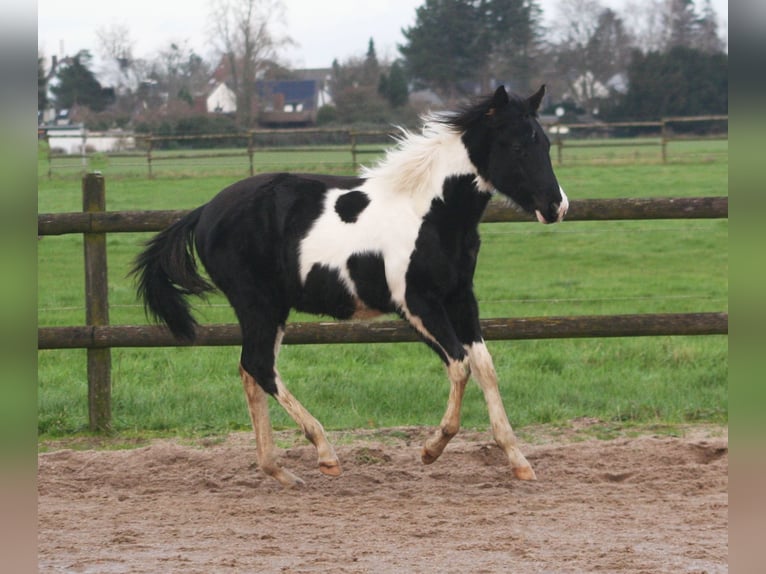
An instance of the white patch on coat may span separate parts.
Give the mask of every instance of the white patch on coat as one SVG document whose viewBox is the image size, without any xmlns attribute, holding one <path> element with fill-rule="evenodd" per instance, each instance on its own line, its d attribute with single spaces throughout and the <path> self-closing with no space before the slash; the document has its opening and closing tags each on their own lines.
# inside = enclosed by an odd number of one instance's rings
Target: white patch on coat
<svg viewBox="0 0 766 574">
<path fill-rule="evenodd" d="M 338 198 L 350 190 L 332 189 L 327 191 L 322 214 L 314 223 L 300 245 L 300 273 L 303 283 L 315 264 L 325 265 L 338 271 L 348 291 L 354 296 L 358 296 L 346 266 L 350 255 L 368 253 L 379 254 L 383 257 L 388 285 L 394 304 L 404 310 L 406 285 L 405 276 L 424 216 L 428 213 L 433 199 L 442 197 L 444 180 L 451 176 L 474 175 L 479 189 L 485 191 L 490 189 L 489 184 L 478 176 L 459 134 L 439 123 L 425 126 L 423 134 L 412 134 L 405 132 L 398 145 L 377 166 L 364 170 L 362 176 L 367 180 L 357 189 L 366 193 L 370 202 L 354 223 L 343 222 L 334 208 Z"/>
</svg>

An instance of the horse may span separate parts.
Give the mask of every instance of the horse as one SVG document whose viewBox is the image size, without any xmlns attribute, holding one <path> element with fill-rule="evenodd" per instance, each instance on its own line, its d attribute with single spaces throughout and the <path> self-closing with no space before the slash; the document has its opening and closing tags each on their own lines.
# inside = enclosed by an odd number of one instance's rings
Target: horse
<svg viewBox="0 0 766 574">
<path fill-rule="evenodd" d="M 448 404 L 439 426 L 423 445 L 420 458 L 427 465 L 437 460 L 459 428 L 461 403 L 467 382 L 472 375 L 484 393 L 494 439 L 506 455 L 515 478 L 534 481 L 535 472 L 519 448 L 499 393 L 497 374 L 482 335 L 473 280 L 480 244 L 478 224 L 494 193 L 546 224 L 562 221 L 569 202 L 554 173 L 549 155 L 550 143 L 536 115 L 545 92 L 545 85 L 528 98 L 507 92 L 504 86 L 453 111 L 427 115 L 419 134 L 403 130 L 394 147 L 374 166 L 362 169 L 356 177 L 297 173 L 264 173 L 236 182 L 150 239 L 131 270 L 148 317 L 165 324 L 179 342 L 193 342 L 197 325 L 187 298 L 218 290 L 226 296 L 241 326 L 242 344 L 239 367 L 256 441 L 258 467 L 287 488 L 305 483 L 277 461 L 268 408 L 269 395 L 288 412 L 317 451 L 319 472 L 329 476 L 341 475 L 341 464 L 321 425 L 289 391 L 275 367 L 290 309 L 347 320 L 394 312 L 409 323 L 443 361 L 450 384 Z M 211 281 L 201 276 L 196 260 L 201 262 Z"/>
</svg>

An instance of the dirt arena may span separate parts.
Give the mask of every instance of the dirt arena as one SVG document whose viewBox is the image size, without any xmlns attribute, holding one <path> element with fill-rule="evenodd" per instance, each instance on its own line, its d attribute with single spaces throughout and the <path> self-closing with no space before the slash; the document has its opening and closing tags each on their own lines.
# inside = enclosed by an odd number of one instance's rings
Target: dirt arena
<svg viewBox="0 0 766 574">
<path fill-rule="evenodd" d="M 345 471 L 339 479 L 324 478 L 315 468 L 315 452 L 292 432 L 279 433 L 283 463 L 307 482 L 302 489 L 287 491 L 255 468 L 255 448 L 250 433 L 236 433 L 224 441 L 155 441 L 149 446 L 128 450 L 71 450 L 60 444 L 38 458 L 38 560 L 40 572 L 95 573 L 214 573 L 218 572 L 353 573 L 588 573 L 592 572 L 693 573 L 728 573 L 728 432 L 726 427 L 697 427 L 685 429 L 681 438 L 642 433 L 638 438 L 593 439 L 589 421 L 576 421 L 568 430 L 525 429 L 523 449 L 540 479 L 532 484 L 511 479 L 504 457 L 487 433 L 461 432 L 433 466 L 421 465 L 418 450 L 429 429 L 410 428 L 354 433 L 330 433 Z"/>
</svg>

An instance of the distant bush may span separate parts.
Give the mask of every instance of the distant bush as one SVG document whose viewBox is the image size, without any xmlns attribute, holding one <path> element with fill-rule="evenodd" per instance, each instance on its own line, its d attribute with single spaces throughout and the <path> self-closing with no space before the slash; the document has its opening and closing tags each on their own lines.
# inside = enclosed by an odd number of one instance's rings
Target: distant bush
<svg viewBox="0 0 766 574">
<path fill-rule="evenodd" d="M 332 123 L 337 122 L 338 116 L 337 109 L 333 106 L 326 105 L 321 107 L 320 107 L 317 113 L 317 125 L 322 126 Z"/>
<path fill-rule="evenodd" d="M 157 149 L 188 149 L 234 147 L 242 147 L 247 145 L 247 132 L 238 128 L 234 118 L 226 115 L 197 114 L 172 118 L 154 118 L 136 123 L 135 130 L 137 134 L 150 134 L 168 139 L 153 142 L 153 147 Z M 230 133 L 232 137 L 217 138 L 191 137 L 194 136 L 221 135 Z"/>
</svg>

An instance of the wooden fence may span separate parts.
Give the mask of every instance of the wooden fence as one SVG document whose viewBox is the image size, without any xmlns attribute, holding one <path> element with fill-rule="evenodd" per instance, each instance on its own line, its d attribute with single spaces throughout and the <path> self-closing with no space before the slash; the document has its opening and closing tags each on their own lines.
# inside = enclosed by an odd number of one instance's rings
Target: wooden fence
<svg viewBox="0 0 766 574">
<path fill-rule="evenodd" d="M 109 322 L 106 240 L 106 233 L 159 231 L 184 215 L 188 211 L 105 211 L 105 181 L 101 174 L 91 173 L 82 178 L 83 212 L 38 215 L 38 235 L 55 235 L 79 233 L 84 234 L 86 326 L 38 327 L 38 349 L 86 348 L 87 354 L 89 420 L 91 431 L 109 430 L 111 418 L 111 347 L 162 347 L 179 345 L 165 327 L 144 325 L 138 326 L 111 326 Z M 493 340 L 728 334 L 728 312 L 704 313 L 656 314 L 484 319 L 481 323 L 485 339 Z M 728 217 L 728 197 L 698 197 L 683 198 L 571 200 L 567 221 L 648 219 L 704 219 Z M 402 321 L 373 321 L 369 322 L 348 322 L 292 323 L 287 326 L 284 344 L 409 342 L 419 340 L 417 334 Z M 239 325 L 205 325 L 200 327 L 195 345 L 209 346 L 241 344 Z M 534 221 L 530 217 L 511 208 L 492 203 L 485 214 L 483 222 Z"/>
<path fill-rule="evenodd" d="M 253 130 L 232 134 L 174 135 L 135 134 L 133 138 L 139 145 L 139 150 L 134 152 L 110 152 L 103 155 L 110 158 L 132 158 L 145 164 L 149 179 L 154 177 L 158 164 L 174 161 L 237 158 L 247 158 L 250 176 L 257 172 L 256 159 L 258 153 L 277 151 L 281 153 L 302 152 L 328 152 L 327 141 L 331 140 L 337 144 L 337 151 L 351 155 L 350 169 L 358 169 L 361 155 L 383 153 L 386 149 L 365 145 L 389 143 L 397 132 L 377 130 L 367 131 L 348 129 L 283 129 L 279 130 Z M 670 117 L 655 121 L 575 124 L 555 124 L 547 126 L 559 165 L 564 163 L 564 150 L 592 148 L 621 148 L 655 147 L 659 149 L 659 157 L 664 164 L 668 161 L 668 145 L 675 141 L 728 140 L 728 129 L 719 134 L 705 135 L 678 135 L 672 126 L 705 122 L 729 122 L 726 115 L 688 117 Z M 76 161 L 85 172 L 92 154 L 87 153 L 89 136 L 84 130 L 80 155 L 61 155 L 48 140 L 48 177 L 52 177 L 54 162 Z M 613 137 L 616 130 L 636 129 L 653 131 L 655 135 L 631 139 Z M 202 153 L 167 152 L 158 150 L 171 142 L 177 145 L 198 146 L 206 151 Z M 264 145 L 262 141 L 283 136 L 292 140 L 313 141 L 314 145 Z M 229 144 L 227 149 L 214 149 L 215 142 L 235 142 L 240 145 Z M 578 133 L 588 133 L 591 137 L 574 137 Z"/>
</svg>

